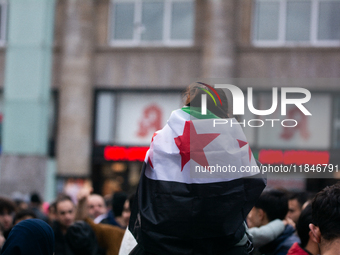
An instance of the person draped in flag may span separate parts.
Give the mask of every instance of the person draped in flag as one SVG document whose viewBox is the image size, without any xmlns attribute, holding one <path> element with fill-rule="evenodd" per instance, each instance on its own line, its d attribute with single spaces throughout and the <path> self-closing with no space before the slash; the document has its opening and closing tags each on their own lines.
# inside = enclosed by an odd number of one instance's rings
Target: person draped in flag
<svg viewBox="0 0 340 255">
<path fill-rule="evenodd" d="M 247 215 L 262 192 L 266 184 L 266 180 L 260 176 L 260 172 L 242 129 L 235 119 L 228 116 L 228 100 L 222 89 L 215 89 L 210 85 L 202 83 L 197 83 L 188 87 L 186 94 L 185 106 L 180 109 L 173 111 L 165 127 L 153 135 L 152 141 L 144 161 L 139 184 L 131 213 L 129 225 L 122 243 L 120 254 L 150 254 L 161 255 L 174 254 L 178 255 L 197 254 L 211 254 L 215 255 L 224 254 L 236 255 L 249 254 L 252 249 L 251 241 L 247 234 L 245 220 Z M 201 104 L 206 105 L 206 111 L 201 109 Z M 250 172 L 241 171 L 247 168 Z"/>
</svg>

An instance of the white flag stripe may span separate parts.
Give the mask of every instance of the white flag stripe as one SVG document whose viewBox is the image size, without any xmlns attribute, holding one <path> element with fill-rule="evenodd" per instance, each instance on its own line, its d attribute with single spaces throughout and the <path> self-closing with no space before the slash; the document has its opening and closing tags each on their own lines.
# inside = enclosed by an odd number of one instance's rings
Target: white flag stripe
<svg viewBox="0 0 340 255">
<path fill-rule="evenodd" d="M 149 156 L 152 163 L 153 168 L 148 164 L 146 168 L 145 175 L 149 178 L 154 180 L 171 181 L 190 184 L 195 183 L 199 184 L 219 182 L 223 182 L 254 175 L 260 173 L 252 154 L 249 161 L 249 144 L 242 145 L 241 147 L 237 140 L 238 139 L 246 143 L 246 138 L 240 125 L 233 125 L 232 127 L 228 124 L 213 126 L 213 119 L 196 119 L 181 110 L 176 110 L 171 115 L 167 125 L 157 133 L 147 154 L 146 161 L 147 163 Z M 209 166 L 217 168 L 220 167 L 225 170 L 229 168 L 227 172 L 223 171 L 219 172 L 208 171 L 204 172 L 197 172 L 200 165 L 192 159 L 185 164 L 181 172 L 181 164 L 182 162 L 180 152 L 175 142 L 174 138 L 182 135 L 183 133 L 185 122 L 190 120 L 191 118 L 197 134 L 221 134 L 214 139 L 203 149 Z M 247 165 L 252 172 L 240 172 Z M 191 155 L 197 152 L 195 148 L 191 148 Z M 232 119 L 233 123 L 237 123 L 236 119 Z M 230 172 L 231 168 L 237 172 Z"/>
</svg>

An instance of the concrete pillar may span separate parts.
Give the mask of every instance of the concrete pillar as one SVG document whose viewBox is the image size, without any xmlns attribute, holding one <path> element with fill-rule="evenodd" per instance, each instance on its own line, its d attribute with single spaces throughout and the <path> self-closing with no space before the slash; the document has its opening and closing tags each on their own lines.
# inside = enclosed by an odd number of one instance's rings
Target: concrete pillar
<svg viewBox="0 0 340 255">
<path fill-rule="evenodd" d="M 43 197 L 44 191 L 47 156 L 48 134 L 48 115 L 50 95 L 51 79 L 53 32 L 55 4 L 54 0 L 9 0 L 8 33 L 6 55 L 4 98 L 4 115 L 2 135 L 3 141 L 3 148 L 1 158 L 0 189 L 0 195 L 10 195 L 16 191 L 23 193 L 39 192 Z"/>
<path fill-rule="evenodd" d="M 84 177 L 89 176 L 90 172 L 91 140 L 92 111 L 92 80 L 94 41 L 94 0 L 65 0 L 64 26 L 63 30 L 61 50 L 61 76 L 58 126 L 57 149 L 57 174 L 60 176 L 75 176 Z"/>
<path fill-rule="evenodd" d="M 205 12 L 206 16 L 204 26 L 203 63 L 203 78 L 234 78 L 235 72 L 235 45 L 236 41 L 235 32 L 235 17 L 236 13 L 235 6 L 236 8 L 235 0 L 206 0 L 205 5 L 206 5 Z"/>
</svg>

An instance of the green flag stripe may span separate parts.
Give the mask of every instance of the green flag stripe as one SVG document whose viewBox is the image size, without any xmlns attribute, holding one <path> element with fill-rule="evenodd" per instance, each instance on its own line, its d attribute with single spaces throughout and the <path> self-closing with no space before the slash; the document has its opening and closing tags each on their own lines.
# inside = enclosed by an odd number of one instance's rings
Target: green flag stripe
<svg viewBox="0 0 340 255">
<path fill-rule="evenodd" d="M 199 107 L 185 107 L 181 108 L 183 111 L 198 119 L 219 119 L 221 118 L 217 116 L 207 109 L 207 113 L 206 115 L 202 115 L 201 112 L 201 108 Z"/>
</svg>

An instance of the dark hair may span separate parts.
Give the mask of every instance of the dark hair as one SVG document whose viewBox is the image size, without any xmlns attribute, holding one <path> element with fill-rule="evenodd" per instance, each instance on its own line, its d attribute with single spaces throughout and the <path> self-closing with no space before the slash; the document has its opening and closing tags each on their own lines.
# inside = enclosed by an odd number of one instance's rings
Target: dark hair
<svg viewBox="0 0 340 255">
<path fill-rule="evenodd" d="M 303 191 L 299 192 L 291 192 L 289 195 L 288 200 L 295 200 L 295 198 L 298 202 L 301 209 L 303 205 L 308 199 L 308 193 Z"/>
<path fill-rule="evenodd" d="M 60 202 L 69 201 L 74 205 L 74 203 L 70 196 L 69 196 L 65 194 L 61 194 L 61 196 L 60 194 L 54 203 L 55 205 L 55 212 L 57 212 L 57 207 Z"/>
<path fill-rule="evenodd" d="M 124 204 L 127 199 L 127 194 L 123 192 L 118 192 L 113 195 L 112 202 L 112 210 L 114 214 L 115 217 L 120 216 L 122 215 L 123 207 L 124 209 Z"/>
<path fill-rule="evenodd" d="M 199 82 L 195 83 L 190 85 L 186 90 L 184 94 L 185 101 L 185 105 L 187 106 L 196 107 L 201 107 L 201 95 L 203 94 L 207 94 L 203 89 L 210 91 L 210 92 L 213 96 L 216 102 L 216 106 L 214 100 L 209 96 L 207 96 L 207 109 L 217 116 L 221 118 L 228 118 L 228 101 L 226 95 L 222 89 L 215 89 L 211 86 L 207 84 Z M 218 98 L 218 96 L 221 100 L 221 103 Z M 215 94 L 217 93 L 218 95 Z"/>
<path fill-rule="evenodd" d="M 22 210 L 17 213 L 16 214 L 13 220 L 13 224 L 14 223 L 18 220 L 22 219 L 27 216 L 31 216 L 32 218 L 36 218 L 36 214 L 31 210 L 27 209 L 28 210 Z"/>
<path fill-rule="evenodd" d="M 312 205 L 312 223 L 319 227 L 321 234 L 323 238 L 329 241 L 340 237 L 340 184 L 338 183 L 332 186 L 328 186 L 318 193 L 313 200 Z"/>
<path fill-rule="evenodd" d="M 304 210 L 301 213 L 296 226 L 297 231 L 301 241 L 301 247 L 304 248 L 305 248 L 309 240 L 309 233 L 310 231 L 309 224 L 312 223 L 312 205 L 310 204 L 308 204 Z"/>
<path fill-rule="evenodd" d="M 32 193 L 30 198 L 30 202 L 33 203 L 39 204 L 40 206 L 41 202 L 42 202 L 40 197 L 38 193 Z"/>
<path fill-rule="evenodd" d="M 269 190 L 271 191 L 266 191 L 262 193 L 262 194 L 257 201 L 255 205 L 256 208 L 259 208 L 263 210 L 266 214 L 269 221 L 276 220 L 274 219 L 279 219 L 283 220 L 285 217 L 288 211 L 288 198 L 286 193 L 282 191 L 276 190 Z"/>
<path fill-rule="evenodd" d="M 9 213 L 15 212 L 16 211 L 16 207 L 15 203 L 11 200 L 4 197 L 0 197 L 0 214 L 3 214 L 5 210 Z"/>
<path fill-rule="evenodd" d="M 93 255 L 97 254 L 98 246 L 97 240 L 95 234 L 90 225 L 83 221 L 78 221 L 74 223 L 67 229 L 66 237 L 65 235 L 66 240 L 72 251 L 76 254 L 89 255 Z"/>
</svg>

